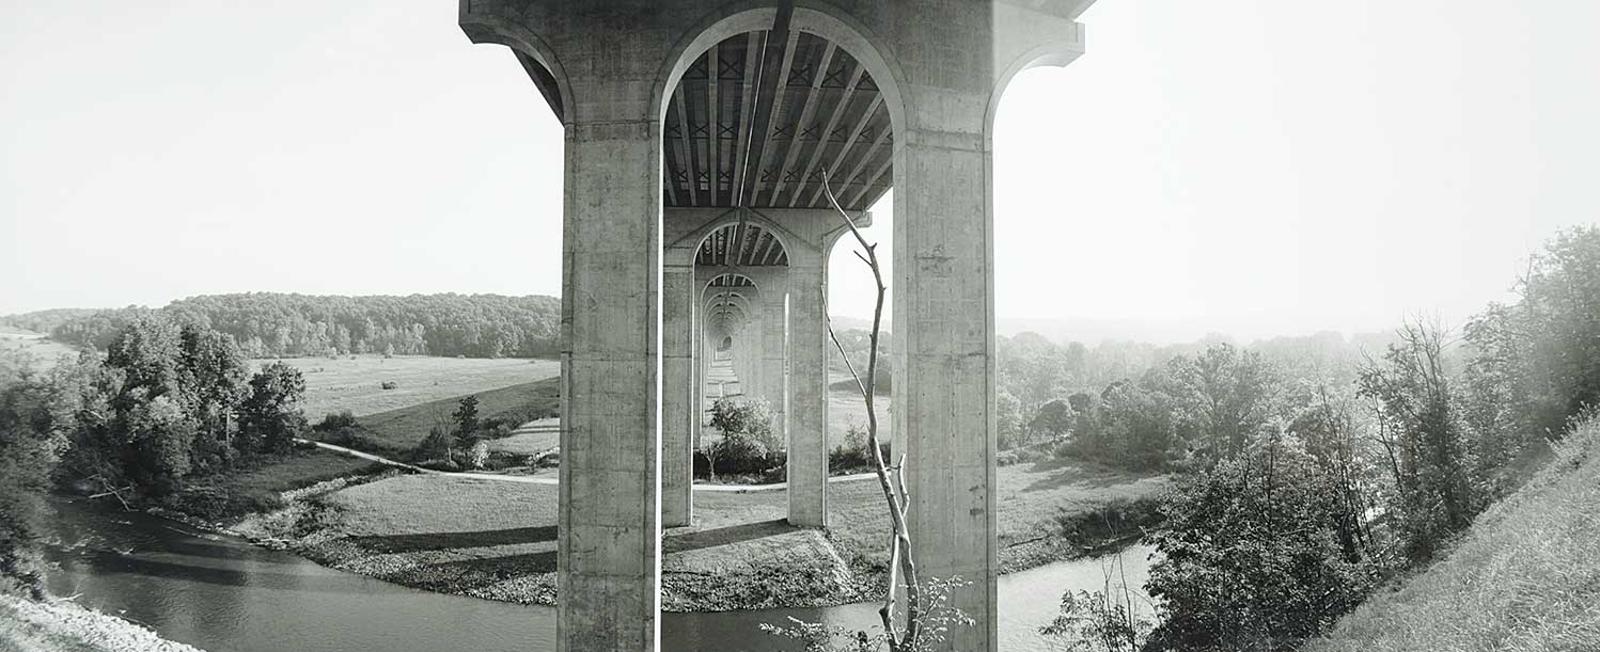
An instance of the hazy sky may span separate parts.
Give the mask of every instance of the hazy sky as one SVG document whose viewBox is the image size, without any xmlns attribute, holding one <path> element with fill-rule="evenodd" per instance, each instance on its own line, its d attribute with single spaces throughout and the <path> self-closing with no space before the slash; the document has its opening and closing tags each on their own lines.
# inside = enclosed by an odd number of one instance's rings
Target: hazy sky
<svg viewBox="0 0 1600 652">
<path fill-rule="evenodd" d="M 1600 3 L 1436 0 L 1101 0 L 1085 17 L 1090 52 L 1069 68 L 1027 71 L 1012 84 L 999 114 L 996 142 L 997 310 L 1000 316 L 1122 324 L 1133 337 L 1179 340 L 1218 330 L 1244 338 L 1319 330 L 1385 330 L 1414 312 L 1456 321 L 1504 294 L 1532 251 L 1557 228 L 1600 218 L 1600 40 Z M 344 294 L 435 292 L 558 293 L 560 286 L 561 128 L 508 51 L 469 44 L 456 28 L 454 1 L 91 2 L 6 2 L 0 9 L 0 313 L 69 306 L 159 305 L 192 294 L 262 290 Z M 865 314 L 864 295 L 838 282 L 859 273 L 842 247 L 835 257 L 835 313 Z M 889 202 L 884 201 L 873 232 L 888 248 Z"/>
</svg>

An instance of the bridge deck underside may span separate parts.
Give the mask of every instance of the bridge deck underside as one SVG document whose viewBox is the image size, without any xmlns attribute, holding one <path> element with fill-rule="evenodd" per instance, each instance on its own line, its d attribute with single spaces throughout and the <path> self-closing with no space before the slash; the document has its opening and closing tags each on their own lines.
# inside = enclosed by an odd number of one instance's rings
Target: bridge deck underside
<svg viewBox="0 0 1600 652">
<path fill-rule="evenodd" d="M 891 187 L 893 140 L 889 112 L 875 83 L 853 56 L 821 37 L 797 30 L 752 32 L 728 38 L 701 55 L 683 76 L 670 101 L 664 131 L 664 200 L 671 207 L 827 208 L 821 182 L 825 170 L 840 204 L 851 210 L 865 210 Z"/>
</svg>

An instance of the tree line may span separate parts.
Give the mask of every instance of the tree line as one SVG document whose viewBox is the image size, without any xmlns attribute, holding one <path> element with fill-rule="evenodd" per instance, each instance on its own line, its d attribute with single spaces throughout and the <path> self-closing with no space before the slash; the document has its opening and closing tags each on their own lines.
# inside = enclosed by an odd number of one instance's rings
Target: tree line
<svg viewBox="0 0 1600 652">
<path fill-rule="evenodd" d="M 41 373 L 21 352 L 0 353 L 0 590 L 42 595 L 42 578 L 36 544 L 45 536 L 43 496 L 50 487 L 65 486 L 133 504 L 174 504 L 217 497 L 183 495 L 186 490 L 227 471 L 256 465 L 289 451 L 294 439 L 304 434 L 308 427 L 300 405 L 306 385 L 299 371 L 279 361 L 251 374 L 243 353 L 231 335 L 158 312 L 138 313 L 107 342 L 104 353 L 88 352 Z"/>
<path fill-rule="evenodd" d="M 368 353 L 479 357 L 535 357 L 552 355 L 558 351 L 560 300 L 554 297 L 444 294 L 397 296 L 322 296 L 270 293 L 249 293 L 197 296 L 172 302 L 159 310 L 136 307 L 95 311 L 55 310 L 4 317 L 5 323 L 46 333 L 64 343 L 105 350 L 126 325 L 149 313 L 162 313 L 181 323 L 212 329 L 233 336 L 246 358 L 314 356 Z"/>
</svg>

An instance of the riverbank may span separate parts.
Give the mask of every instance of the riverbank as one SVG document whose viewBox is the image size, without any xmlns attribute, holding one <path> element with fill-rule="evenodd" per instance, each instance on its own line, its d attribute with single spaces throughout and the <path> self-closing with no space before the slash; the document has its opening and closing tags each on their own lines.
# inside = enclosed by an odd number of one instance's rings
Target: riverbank
<svg viewBox="0 0 1600 652">
<path fill-rule="evenodd" d="M 523 604 L 554 605 L 558 487 L 553 484 L 513 482 L 480 477 L 392 472 L 355 481 L 338 480 L 284 493 L 281 508 L 244 518 L 226 529 L 266 545 L 286 548 L 324 565 L 420 589 Z M 696 524 L 666 531 L 662 559 L 663 609 L 682 612 L 825 607 L 877 599 L 882 591 L 887 526 L 878 486 L 873 482 L 835 482 L 830 485 L 830 529 L 793 528 L 786 523 L 787 495 L 783 489 L 747 493 L 696 492 Z M 1090 464 L 1054 461 L 1001 468 L 997 495 L 1001 567 L 1007 573 L 1110 551 L 1135 540 L 1156 494 L 1167 484 L 1164 478 L 1138 476 Z"/>
<path fill-rule="evenodd" d="M 1529 483 L 1480 515 L 1458 543 L 1435 564 L 1379 592 L 1341 620 L 1325 639 L 1309 643 L 1304 649 L 1315 652 L 1471 650 L 1600 650 L 1600 499 L 1600 420 L 1591 420 L 1575 429 L 1556 449 L 1555 456 Z"/>
<path fill-rule="evenodd" d="M 106 614 L 90 610 L 68 601 L 39 603 L 7 595 L 0 595 L 0 649 L 34 652 L 202 652 L 199 648 L 163 639 L 153 631 L 137 624 Z"/>
</svg>

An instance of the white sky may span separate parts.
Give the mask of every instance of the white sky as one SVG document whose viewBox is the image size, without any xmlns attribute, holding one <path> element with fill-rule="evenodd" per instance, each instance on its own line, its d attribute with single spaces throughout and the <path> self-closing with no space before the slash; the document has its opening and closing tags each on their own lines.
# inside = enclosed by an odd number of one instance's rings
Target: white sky
<svg viewBox="0 0 1600 652">
<path fill-rule="evenodd" d="M 1558 227 L 1595 221 L 1600 163 L 1600 3 L 1436 0 L 1214 0 L 1101 0 L 1087 15 L 1089 53 L 1069 68 L 1027 71 L 1013 83 L 1000 112 L 996 139 L 998 316 L 1119 325 L 1143 339 L 1187 339 L 1215 330 L 1244 338 L 1325 330 L 1382 330 L 1417 312 L 1455 322 L 1505 293 L 1531 252 Z M 561 130 L 512 56 L 502 48 L 470 45 L 456 28 L 453 0 L 242 3 L 90 1 L 68 3 L 0 2 L 0 314 L 53 307 L 155 304 L 194 294 L 258 290 L 351 294 L 431 292 L 559 293 Z M 834 312 L 865 315 L 865 295 L 841 280 L 860 273 L 842 246 L 836 254 Z M 890 210 L 883 202 L 874 231 L 887 250 Z"/>
</svg>

